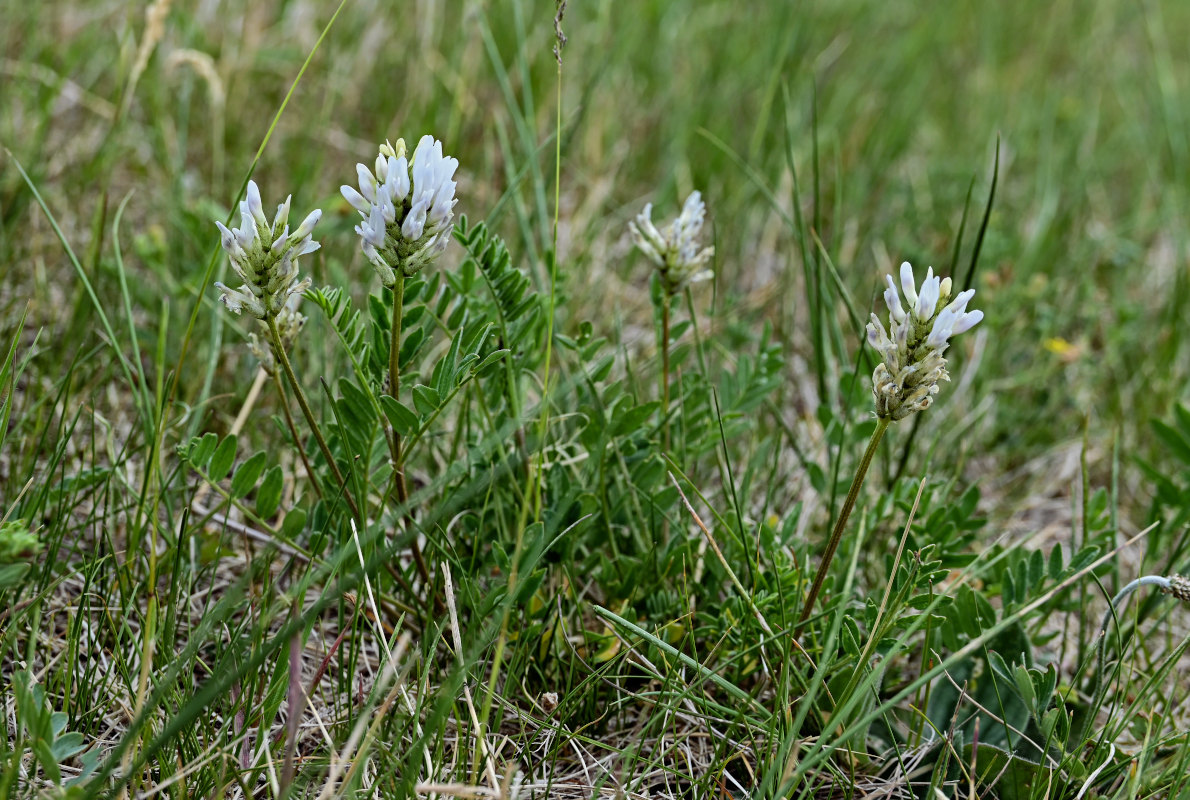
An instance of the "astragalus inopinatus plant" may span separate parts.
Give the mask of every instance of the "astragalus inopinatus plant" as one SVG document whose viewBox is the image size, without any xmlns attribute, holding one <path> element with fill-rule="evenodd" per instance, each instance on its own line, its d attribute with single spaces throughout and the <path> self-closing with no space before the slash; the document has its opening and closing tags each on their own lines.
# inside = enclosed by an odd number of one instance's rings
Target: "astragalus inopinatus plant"
<svg viewBox="0 0 1190 800">
<path fill-rule="evenodd" d="M 452 235 L 456 185 L 453 176 L 458 167 L 458 160 L 444 155 L 442 143 L 429 134 L 420 138 L 411 160 L 407 157 L 404 140 L 380 146 L 374 173 L 363 164 L 357 164 L 358 190 L 348 185 L 341 186 L 341 194 L 364 218 L 355 229 L 360 238 L 363 252 L 373 265 L 385 287 L 392 288 L 396 283 L 398 270 L 404 277 L 411 277 L 435 259 L 446 249 Z"/>
<path fill-rule="evenodd" d="M 834 526 L 800 617 L 798 633 L 806 623 L 817 599 L 866 475 L 880 442 L 891 423 L 929 408 L 942 380 L 949 380 L 944 354 L 952 336 L 967 331 L 983 318 L 982 311 L 966 309 L 975 292 L 970 288 L 951 300 L 952 280 L 934 275 L 930 267 L 918 292 L 910 262 L 903 262 L 900 267 L 901 293 L 891 275 L 886 275 L 887 288 L 883 294 L 891 316 L 888 330 L 874 312 L 867 327 L 867 340 L 883 357 L 872 374 L 877 424 L 857 468 L 842 508 Z"/>
<path fill-rule="evenodd" d="M 874 312 L 867 327 L 867 340 L 882 356 L 882 363 L 878 364 L 873 373 L 873 390 L 878 418 L 897 421 L 930 406 L 942 380 L 949 380 L 944 353 L 951 337 L 969 330 L 983 318 L 982 310 L 967 311 L 967 306 L 976 292 L 972 289 L 961 292 L 951 301 L 952 279 L 936 277 L 930 267 L 918 293 L 910 263 L 905 261 L 900 268 L 901 289 L 905 300 L 904 306 L 892 276 L 886 275 L 887 288 L 883 294 L 891 317 L 888 331 Z"/>
</svg>

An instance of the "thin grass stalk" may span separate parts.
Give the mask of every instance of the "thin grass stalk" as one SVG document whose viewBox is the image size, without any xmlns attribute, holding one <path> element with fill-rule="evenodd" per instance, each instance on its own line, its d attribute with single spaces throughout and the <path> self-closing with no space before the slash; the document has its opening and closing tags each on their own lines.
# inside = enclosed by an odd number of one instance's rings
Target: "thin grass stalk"
<svg viewBox="0 0 1190 800">
<path fill-rule="evenodd" d="M 540 519 L 542 487 L 541 468 L 544 461 L 544 449 L 549 426 L 552 354 L 557 300 L 557 261 L 558 221 L 560 206 L 562 99 L 562 70 L 561 47 L 565 44 L 560 29 L 562 8 L 559 6 L 556 21 L 558 35 L 555 117 L 555 186 L 552 236 L 553 250 L 549 259 L 549 302 L 547 318 L 543 382 L 537 446 L 538 450 L 530 460 L 526 480 L 526 491 L 517 522 L 515 544 L 511 564 L 507 591 L 485 699 L 476 735 L 480 740 L 485 737 L 507 642 L 507 629 L 519 579 L 519 563 L 522 552 L 530 505 L 533 505 L 535 519 Z"/>
<path fill-rule="evenodd" d="M 832 560 L 841 540 L 844 529 L 853 509 L 866 475 L 880 443 L 890 423 L 889 419 L 878 419 L 876 427 L 854 476 L 850 488 L 823 555 L 808 596 L 803 607 L 795 633 L 795 638 L 800 635 L 813 609 Z"/>
<path fill-rule="evenodd" d="M 315 474 L 309 461 L 306 449 L 296 428 L 280 376 L 274 371 L 271 375 L 280 400 L 280 404 L 287 427 L 295 443 L 304 468 L 310 480 L 311 485 L 317 497 L 322 499 L 322 493 Z"/>
</svg>

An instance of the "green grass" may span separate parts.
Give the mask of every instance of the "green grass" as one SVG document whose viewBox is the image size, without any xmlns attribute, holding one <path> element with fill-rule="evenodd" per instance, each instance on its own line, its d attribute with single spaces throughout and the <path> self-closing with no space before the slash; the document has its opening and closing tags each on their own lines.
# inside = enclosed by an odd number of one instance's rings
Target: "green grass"
<svg viewBox="0 0 1190 800">
<path fill-rule="evenodd" d="M 0 797 L 73 796 L 848 797 L 885 788 L 898 797 L 1184 797 L 1190 790 L 1186 606 L 1143 588 L 1098 637 L 1107 599 L 1137 576 L 1190 571 L 1190 373 L 1185 330 L 1190 176 L 1189 9 L 1175 2 L 951 4 L 869 3 L 570 2 L 561 21 L 568 42 L 555 60 L 555 4 L 530 0 L 443 3 L 252 3 L 250 11 L 175 3 L 147 47 L 145 14 L 122 5 L 0 3 L 5 53 L 0 68 L 0 530 Z M 863 322 L 902 259 L 971 281 L 986 319 L 947 351 L 952 376 L 932 408 L 884 435 L 810 621 L 795 637 L 812 577 L 875 422 Z M 339 487 L 287 385 L 257 379 L 247 320 L 226 313 L 210 281 L 231 279 L 213 220 L 226 220 L 250 175 L 271 204 L 293 192 L 294 214 L 321 207 L 320 250 L 301 262 L 319 288 L 291 361 L 345 483 Z M 439 263 L 405 284 L 400 406 L 381 398 L 392 306 L 351 232 L 357 216 L 337 193 L 384 140 L 434 134 L 460 163 L 457 237 Z M 671 219 L 692 189 L 706 199 L 716 278 L 678 295 L 663 316 L 660 290 L 626 225 L 650 201 L 657 221 Z M 390 425 L 401 433 L 409 502 L 398 502 L 386 437 Z M 662 319 L 670 322 L 670 412 L 660 406 Z"/>
</svg>

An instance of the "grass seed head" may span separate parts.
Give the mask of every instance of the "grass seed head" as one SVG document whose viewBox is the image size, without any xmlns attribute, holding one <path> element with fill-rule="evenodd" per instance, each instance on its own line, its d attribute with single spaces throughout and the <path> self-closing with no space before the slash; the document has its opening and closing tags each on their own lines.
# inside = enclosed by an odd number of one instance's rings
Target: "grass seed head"
<svg viewBox="0 0 1190 800">
<path fill-rule="evenodd" d="M 1180 600 L 1190 603 L 1190 578 L 1176 574 L 1168 577 L 1168 585 L 1162 587 L 1162 591 Z"/>
</svg>

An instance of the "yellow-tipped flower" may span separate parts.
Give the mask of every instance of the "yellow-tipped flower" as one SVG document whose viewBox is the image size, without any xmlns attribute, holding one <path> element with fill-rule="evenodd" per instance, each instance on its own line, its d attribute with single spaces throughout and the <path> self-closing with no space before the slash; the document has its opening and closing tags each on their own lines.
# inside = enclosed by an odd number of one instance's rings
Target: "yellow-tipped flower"
<svg viewBox="0 0 1190 800">
<path fill-rule="evenodd" d="M 944 353 L 951 337 L 969 330 L 983 318 L 983 312 L 978 310 L 967 311 L 967 306 L 975 292 L 970 289 L 951 299 L 952 279 L 935 277 L 930 267 L 918 293 L 911 265 L 905 261 L 900 268 L 901 288 L 905 301 L 903 305 L 892 275 L 886 275 L 887 285 L 884 296 L 890 315 L 890 326 L 888 331 L 874 313 L 867 328 L 868 341 L 883 356 L 873 375 L 877 417 L 897 421 L 931 406 L 941 380 L 949 380 Z"/>
<path fill-rule="evenodd" d="M 404 277 L 411 277 L 439 256 L 448 245 L 453 228 L 456 182 L 453 177 L 458 165 L 457 159 L 444 156 L 441 142 L 426 134 L 421 138 L 411 160 L 407 158 L 404 141 L 399 138 L 395 146 L 388 143 L 380 146 L 374 173 L 362 164 L 357 164 L 358 189 L 345 185 L 341 187 L 341 194 L 364 218 L 355 229 L 361 240 L 361 248 L 376 270 L 384 287 L 394 287 L 398 270 Z"/>
</svg>

